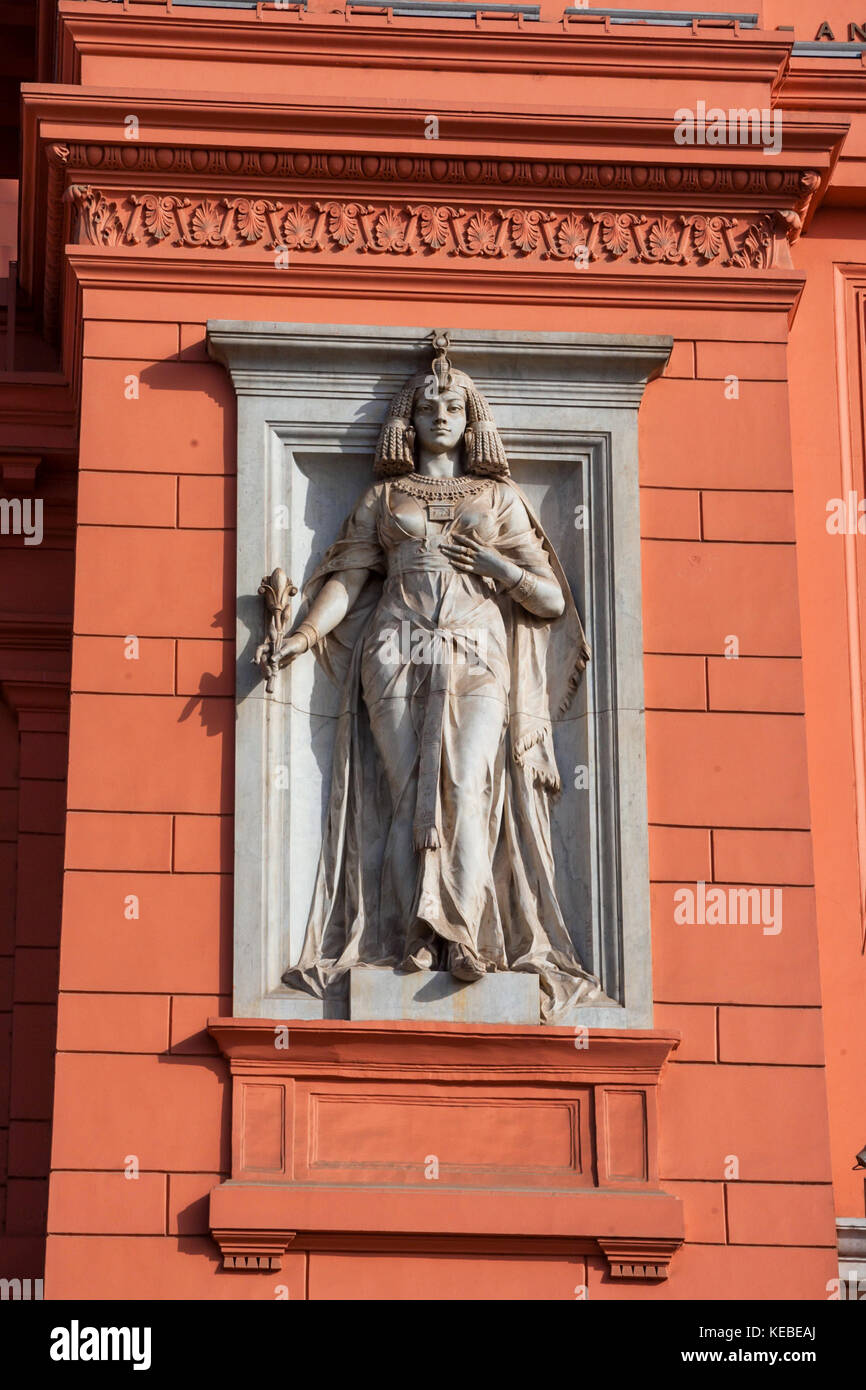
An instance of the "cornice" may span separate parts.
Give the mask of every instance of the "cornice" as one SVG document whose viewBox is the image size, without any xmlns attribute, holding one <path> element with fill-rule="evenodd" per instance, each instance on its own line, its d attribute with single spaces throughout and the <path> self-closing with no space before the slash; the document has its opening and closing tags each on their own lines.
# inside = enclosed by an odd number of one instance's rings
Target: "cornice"
<svg viewBox="0 0 866 1390">
<path fill-rule="evenodd" d="M 755 271 L 708 268 L 702 271 L 667 265 L 600 264 L 584 272 L 563 260 L 540 266 L 517 261 L 503 269 L 501 261 L 476 259 L 465 265 L 456 284 L 453 263 L 409 265 L 399 258 L 359 257 L 351 261 L 317 259 L 312 255 L 300 256 L 285 269 L 275 269 L 272 256 L 254 257 L 203 247 L 194 252 L 158 247 L 148 251 L 77 245 L 68 247 L 70 267 L 80 291 L 110 288 L 161 293 L 196 290 L 271 294 L 285 301 L 291 295 L 340 301 L 377 299 L 413 302 L 472 300 L 478 303 L 582 307 L 675 308 L 704 311 L 763 311 L 793 313 L 805 282 L 805 274 L 785 268 Z"/>
<path fill-rule="evenodd" d="M 573 260 L 577 251 L 585 268 L 612 262 L 757 270 L 792 266 L 787 242 L 795 239 L 822 188 L 841 137 L 840 128 L 806 125 L 801 132 L 817 167 L 771 167 L 742 156 L 739 165 L 476 157 L 425 148 L 423 154 L 396 151 L 210 148 L 77 140 L 43 146 L 47 162 L 40 182 L 45 219 L 29 241 L 37 259 L 23 258 L 24 281 L 40 286 L 48 331 L 58 326 L 63 246 L 68 240 L 109 249 L 134 247 L 149 253 L 167 244 L 193 252 L 208 247 L 266 256 L 282 246 L 295 256 L 400 257 L 464 264 L 480 258 L 511 262 Z M 25 134 L 37 168 L 46 93 L 30 101 Z M 377 112 L 382 130 L 394 113 Z M 43 274 L 36 280 L 41 235 Z M 66 213 L 69 203 L 77 210 L 73 224 Z"/>
<path fill-rule="evenodd" d="M 820 171 L 797 166 L 775 167 L 767 163 L 735 165 L 626 160 L 478 157 L 440 153 L 428 146 L 424 154 L 370 151 L 365 149 L 271 150 L 161 146 L 153 144 L 73 142 L 64 143 L 63 163 L 71 176 L 76 174 L 121 188 L 133 177 L 145 188 L 196 188 L 200 194 L 234 185 L 280 197 L 294 188 L 302 194 L 313 183 L 325 183 L 349 194 L 355 189 L 391 191 L 395 185 L 411 188 L 416 196 L 441 195 L 444 186 L 472 189 L 502 198 L 519 189 L 568 198 L 599 193 L 606 201 L 619 193 L 627 197 L 724 202 L 730 207 L 771 208 L 804 206 L 820 184 Z"/>
<path fill-rule="evenodd" d="M 238 396 L 315 395 L 332 388 L 335 376 L 341 377 L 340 394 L 344 400 L 367 402 L 374 398 L 386 405 L 406 378 L 406 360 L 424 352 L 430 336 L 426 327 L 255 322 L 210 319 L 207 324 L 208 354 L 226 367 Z M 451 349 L 462 370 L 483 383 L 486 397 L 494 405 L 510 399 L 517 370 L 525 400 L 549 404 L 553 398 L 566 409 L 575 406 L 639 406 L 648 381 L 661 374 L 675 342 L 671 336 L 547 333 L 517 334 L 507 330 L 489 331 L 455 328 L 450 330 Z M 549 446 L 557 432 L 530 431 L 535 447 Z"/>
<path fill-rule="evenodd" d="M 866 52 L 857 57 L 843 60 L 817 58 L 792 62 L 779 93 L 779 106 L 787 129 L 789 111 L 802 120 L 825 121 L 836 113 L 847 116 L 853 128 L 850 139 L 841 145 L 831 165 L 830 175 L 813 207 L 813 213 L 819 203 L 861 209 L 866 199 L 866 160 L 864 156 L 863 127 L 866 108 Z"/>
<path fill-rule="evenodd" d="M 0 644 L 0 694 L 15 716 L 21 733 L 44 732 L 68 732 L 69 719 L 70 685 L 70 660 L 62 662 L 63 669 L 44 669 L 45 650 L 33 652 L 28 662 L 24 653 L 13 653 L 12 660 L 25 660 L 20 669 L 8 664 L 6 649 Z M 71 621 L 67 646 L 71 649 Z"/>
<path fill-rule="evenodd" d="M 443 97 L 435 103 L 439 132 L 435 142 L 423 137 L 430 107 L 326 97 L 166 91 L 32 84 L 22 84 L 25 146 L 36 140 L 135 147 L 135 142 L 120 139 L 132 99 L 142 132 L 142 145 L 173 150 L 179 146 L 246 153 L 251 149 L 281 153 L 287 149 L 342 153 L 354 145 L 368 154 L 401 154 L 415 157 L 609 161 L 625 158 L 653 163 L 784 169 L 828 164 L 850 125 L 845 119 L 785 121 L 783 148 L 770 165 L 760 146 L 716 146 L 699 148 L 676 144 L 674 112 L 649 108 L 619 111 L 601 108 L 459 100 Z"/>
<path fill-rule="evenodd" d="M 778 93 L 779 106 L 785 111 L 838 112 L 856 114 L 866 110 L 866 53 L 848 60 L 835 58 L 831 60 L 793 58 Z"/>
<path fill-rule="evenodd" d="M 62 373 L 5 373 L 0 376 L 0 436 L 5 450 L 26 452 L 36 449 L 47 455 L 74 456 L 78 434 L 76 389 Z"/>
<path fill-rule="evenodd" d="M 652 1084 L 659 1080 L 669 1057 L 679 1046 L 680 1034 L 661 1030 L 620 1030 L 591 1029 L 592 1045 L 588 1050 L 574 1048 L 574 1029 L 504 1024 L 429 1023 L 415 1020 L 389 1022 L 297 1020 L 275 1020 L 290 1030 L 293 1075 L 333 1076 L 389 1068 L 394 1066 L 394 1039 L 399 1039 L 399 1067 L 401 1075 L 417 1072 L 423 1077 L 435 1061 L 437 1075 L 521 1080 L 571 1081 L 588 1072 L 596 1079 Z M 274 1067 L 274 1020 L 212 1017 L 206 1026 L 234 1071 Z"/>
<path fill-rule="evenodd" d="M 29 223 L 22 238 L 21 278 L 37 300 L 44 295 L 46 322 L 55 323 L 60 249 L 67 233 L 57 189 L 72 182 L 95 183 L 110 197 L 119 188 L 143 197 L 151 191 L 186 198 L 218 194 L 232 199 L 254 193 L 274 203 L 312 194 L 367 202 L 376 192 L 391 201 L 399 189 L 419 202 L 463 203 L 469 195 L 531 207 L 540 196 L 552 206 L 640 211 L 651 204 L 658 209 L 728 216 L 742 210 L 796 213 L 787 224 L 792 240 L 820 200 L 847 129 L 843 121 L 786 123 L 784 151 L 771 166 L 758 148 L 693 148 L 675 144 L 672 116 L 584 112 L 577 117 L 558 108 L 459 110 L 443 105 L 436 144 L 406 132 L 423 131 L 426 111 L 374 106 L 337 107 L 330 101 L 271 102 L 152 93 L 136 93 L 136 110 L 148 138 L 139 142 L 118 141 L 130 95 L 96 90 L 28 87 L 24 91 L 24 211 Z"/>
<path fill-rule="evenodd" d="M 72 620 L 69 615 L 28 614 L 24 617 L 20 612 L 10 613 L 0 610 L 0 649 L 5 653 L 11 650 L 16 652 L 35 651 L 58 651 L 71 652 Z M 19 680 L 22 673 L 18 672 Z"/>
<path fill-rule="evenodd" d="M 285 244 L 296 257 L 353 259 L 410 260 L 414 269 L 437 257 L 451 269 L 491 258 L 526 272 L 525 262 L 568 260 L 584 245 L 591 273 L 622 261 L 657 267 L 759 271 L 791 267 L 786 241 L 794 241 L 821 199 L 847 129 L 844 120 L 786 122 L 784 150 L 770 164 L 759 148 L 677 147 L 671 114 L 586 111 L 574 115 L 557 108 L 460 110 L 443 102 L 436 145 L 421 138 L 426 113 L 371 104 L 340 108 L 327 98 L 284 101 L 136 92 L 134 104 L 147 137 L 135 143 L 117 139 L 130 103 L 129 91 L 33 86 L 24 89 L 24 173 L 21 275 L 51 335 L 64 338 L 65 361 L 71 361 L 67 325 L 75 324 L 75 296 L 64 295 L 64 246 L 71 240 L 155 255 L 167 239 L 197 258 L 206 247 L 249 260 Z M 83 215 L 72 224 L 69 186 L 91 191 L 71 195 Z M 353 273 L 360 287 L 377 278 L 359 267 Z"/>
<path fill-rule="evenodd" d="M 69 4 L 61 15 L 59 80 L 79 81 L 82 56 L 102 55 L 132 60 L 170 58 L 274 65 L 301 64 L 306 66 L 404 68 L 498 73 L 533 72 L 544 75 L 670 78 L 776 84 L 789 57 L 793 40 L 776 31 L 692 30 L 655 30 L 646 26 L 570 25 L 566 22 L 524 24 L 519 18 L 479 17 L 474 24 L 445 18 L 354 12 L 338 14 L 268 11 L 223 11 L 216 17 L 193 11 L 165 11 L 131 5 L 121 13 L 106 14 L 100 6 Z"/>
<path fill-rule="evenodd" d="M 728 215 L 742 209 L 795 212 L 787 225 L 793 238 L 819 201 L 848 127 L 846 122 L 786 122 L 784 151 L 770 166 L 759 148 L 694 148 L 675 144 L 672 115 L 588 111 L 576 116 L 559 108 L 460 110 L 443 102 L 436 146 L 422 138 L 426 111 L 373 105 L 337 106 L 330 100 L 274 101 L 137 92 L 135 106 L 147 138 L 139 142 L 118 141 L 130 93 L 92 89 L 29 86 L 24 89 L 24 227 L 21 278 L 38 302 L 43 296 L 48 327 L 56 323 L 60 250 L 67 233 L 57 189 L 72 182 L 96 183 L 108 194 L 126 185 L 129 192 L 240 197 L 252 191 L 274 202 L 293 194 L 339 195 L 365 201 L 377 191 L 391 200 L 399 188 L 419 201 L 451 202 L 459 188 L 461 204 L 470 192 L 518 203 L 532 191 L 556 206 L 583 205 L 591 192 L 597 208 L 637 211 L 651 198 L 659 209 Z"/>
</svg>

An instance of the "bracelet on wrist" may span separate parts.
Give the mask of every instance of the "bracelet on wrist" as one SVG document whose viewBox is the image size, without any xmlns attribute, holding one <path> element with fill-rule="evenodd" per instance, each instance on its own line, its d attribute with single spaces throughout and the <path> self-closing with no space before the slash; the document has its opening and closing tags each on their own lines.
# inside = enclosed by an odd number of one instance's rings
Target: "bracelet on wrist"
<svg viewBox="0 0 866 1390">
<path fill-rule="evenodd" d="M 320 633 L 314 624 L 309 621 L 303 621 L 296 630 L 296 633 L 304 636 L 307 643 L 307 651 L 320 642 Z"/>
<path fill-rule="evenodd" d="M 524 601 L 531 597 L 537 586 L 537 576 L 523 569 L 520 576 L 516 583 L 506 590 L 507 594 L 517 600 Z"/>
</svg>

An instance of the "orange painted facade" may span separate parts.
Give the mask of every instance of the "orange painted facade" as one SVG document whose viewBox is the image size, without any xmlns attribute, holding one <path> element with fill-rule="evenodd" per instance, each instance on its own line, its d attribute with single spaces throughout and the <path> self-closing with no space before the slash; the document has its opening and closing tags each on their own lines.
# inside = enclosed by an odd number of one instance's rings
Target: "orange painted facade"
<svg viewBox="0 0 866 1390">
<path fill-rule="evenodd" d="M 264 1299 L 282 1282 L 293 1299 L 428 1297 L 596 1299 L 824 1299 L 838 1269 L 835 1219 L 866 1218 L 863 1169 L 866 887 L 865 587 L 862 535 L 830 533 L 827 503 L 866 493 L 864 334 L 866 295 L 866 51 L 797 52 L 829 14 L 843 38 L 848 13 L 767 0 L 758 26 L 617 24 L 543 0 L 540 18 L 400 15 L 333 4 L 206 9 L 152 0 L 61 0 L 55 36 L 42 5 L 40 63 L 21 91 L 21 173 L 4 168 L 19 214 L 16 242 L 0 199 L 0 222 L 19 267 L 13 370 L 0 373 L 0 498 L 44 498 L 44 540 L 0 535 L 0 801 L 8 1093 L 0 1119 L 9 1139 L 0 1274 L 44 1277 L 46 1297 Z M 473 1198 L 471 1216 L 430 1190 L 404 1220 L 399 1177 L 382 1199 L 323 1201 L 273 1266 L 227 1268 L 210 1195 L 243 1167 L 232 1138 L 231 988 L 233 831 L 235 398 L 227 373 L 206 352 L 211 319 L 667 335 L 676 341 L 666 369 L 647 389 L 639 415 L 646 710 L 655 1016 L 653 1034 L 604 1042 L 607 1071 L 549 1075 L 549 1086 L 602 1088 L 633 1064 L 650 1108 L 632 1203 L 607 1190 L 574 1226 L 490 1191 Z M 519 1040 L 484 1024 L 449 1049 L 402 1024 L 423 1059 L 425 1096 L 442 1098 L 447 1051 L 465 1081 L 495 1089 L 483 1066 L 506 1068 L 512 1103 L 537 1100 Z M 783 929 L 677 923 L 674 894 L 696 884 L 783 889 Z M 676 144 L 674 111 L 697 103 L 781 112 L 783 148 Z M 368 1035 L 339 1024 L 302 1026 L 305 1066 L 327 1045 L 348 1088 L 368 1098 L 379 1061 Z M 632 1278 L 613 1266 L 640 1209 L 644 1241 L 670 1240 L 668 1277 Z M 399 1151 L 400 1131 L 384 1106 L 349 1137 L 368 1176 Z M 486 1149 L 488 1120 L 478 1111 L 452 1136 L 468 1168 L 509 1166 Z M 406 232 L 419 204 L 455 207 L 448 247 Z M 591 264 L 577 266 L 561 221 L 573 209 L 597 219 Z M 620 1105 L 604 1132 L 630 1174 L 638 1113 Z M 276 266 L 266 219 L 297 210 L 287 266 Z M 538 1167 L 560 1165 L 558 1130 L 539 1120 Z M 543 215 L 522 245 L 502 209 Z M 397 208 L 406 249 L 390 246 L 377 215 Z M 730 256 L 715 222 L 708 231 L 686 219 L 723 219 L 742 261 Z M 280 1225 L 255 1192 L 248 1220 Z M 343 242 L 333 229 L 336 206 L 353 225 Z"/>
</svg>

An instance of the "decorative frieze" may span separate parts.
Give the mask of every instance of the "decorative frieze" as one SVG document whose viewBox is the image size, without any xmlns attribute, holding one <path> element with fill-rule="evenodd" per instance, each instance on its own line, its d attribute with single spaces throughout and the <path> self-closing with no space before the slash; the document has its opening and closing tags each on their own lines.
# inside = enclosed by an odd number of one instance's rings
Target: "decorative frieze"
<svg viewBox="0 0 866 1390">
<path fill-rule="evenodd" d="M 350 253 L 378 256 L 421 257 L 448 256 L 462 259 L 568 261 L 584 265 L 615 262 L 677 266 L 758 269 L 791 265 L 786 232 L 800 221 L 795 212 L 750 214 L 690 213 L 655 210 L 592 210 L 407 201 L 287 200 L 266 197 L 198 196 L 150 191 L 104 191 L 94 186 L 75 184 L 67 192 L 77 211 L 74 241 L 113 249 L 122 246 L 235 249 L 252 246 L 263 251 Z"/>
</svg>

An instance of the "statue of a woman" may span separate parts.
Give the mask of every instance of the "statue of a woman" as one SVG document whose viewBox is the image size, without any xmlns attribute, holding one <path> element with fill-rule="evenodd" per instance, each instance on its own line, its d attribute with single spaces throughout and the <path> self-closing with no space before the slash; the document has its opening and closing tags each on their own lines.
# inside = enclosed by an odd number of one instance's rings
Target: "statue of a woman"
<svg viewBox="0 0 866 1390">
<path fill-rule="evenodd" d="M 451 367 L 446 336 L 434 336 L 433 371 L 412 377 L 394 399 L 380 434 L 375 461 L 376 482 L 361 498 L 305 589 L 309 609 L 276 655 L 282 667 L 311 649 L 341 689 L 329 807 L 302 957 L 282 978 L 288 986 L 323 997 L 353 965 L 387 966 L 408 971 L 448 970 L 461 981 L 474 981 L 489 971 L 529 971 L 540 975 L 543 1017 L 550 1022 L 567 1006 L 605 998 L 597 982 L 580 964 L 556 897 L 548 802 L 560 785 L 553 754 L 551 716 L 567 708 L 590 654 L 563 569 L 527 501 L 510 478 L 504 448 L 487 403 L 469 377 Z"/>
</svg>

